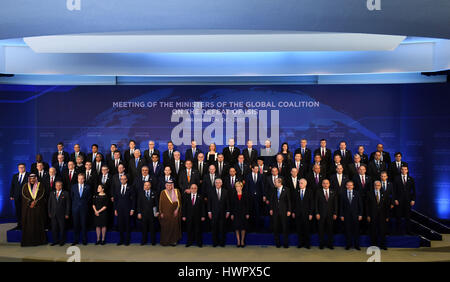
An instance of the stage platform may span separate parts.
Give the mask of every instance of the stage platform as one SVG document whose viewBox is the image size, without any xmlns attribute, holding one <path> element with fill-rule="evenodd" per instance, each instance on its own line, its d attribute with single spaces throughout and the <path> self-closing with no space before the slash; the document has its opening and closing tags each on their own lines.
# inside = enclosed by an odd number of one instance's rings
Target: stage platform
<svg viewBox="0 0 450 282">
<path fill-rule="evenodd" d="M 419 236 L 387 236 L 387 248 L 419 248 L 421 245 L 421 240 Z M 272 233 L 248 233 L 246 237 L 246 245 L 267 246 L 271 246 L 275 245 Z M 21 230 L 7 230 L 7 242 L 20 242 L 21 238 Z M 111 244 L 113 243 L 117 243 L 119 239 L 119 232 L 112 231 L 107 233 L 106 241 Z M 342 234 L 338 234 L 334 236 L 334 246 L 345 246 L 345 236 Z M 231 232 L 226 234 L 226 244 L 232 246 L 236 244 L 235 234 Z M 131 237 L 131 244 L 137 244 L 141 242 L 141 232 L 132 232 Z M 360 238 L 360 243 L 361 247 L 370 247 L 370 238 L 363 234 Z M 203 233 L 203 241 L 204 245 L 212 245 L 211 233 Z M 95 231 L 88 231 L 88 243 L 96 243 L 96 235 Z M 297 234 L 290 234 L 289 239 L 289 246 L 297 246 Z M 318 234 L 313 234 L 311 237 L 311 246 L 319 246 Z M 67 231 L 67 242 L 73 242 L 73 231 Z M 187 239 L 186 233 L 183 233 L 183 236 L 179 244 L 185 244 Z M 52 242 L 52 235 L 50 231 L 46 232 L 50 242 Z M 159 231 L 157 234 L 157 242 L 159 242 Z"/>
</svg>

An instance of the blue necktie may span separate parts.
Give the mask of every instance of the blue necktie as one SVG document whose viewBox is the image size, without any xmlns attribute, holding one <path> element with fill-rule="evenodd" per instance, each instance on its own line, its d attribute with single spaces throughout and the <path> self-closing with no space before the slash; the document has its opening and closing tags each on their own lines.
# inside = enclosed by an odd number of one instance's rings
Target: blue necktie
<svg viewBox="0 0 450 282">
<path fill-rule="evenodd" d="M 304 195 L 304 191 L 302 188 L 301 190 L 301 200 L 303 200 Z"/>
<path fill-rule="evenodd" d="M 150 198 L 149 191 L 146 191 L 146 196 L 148 200 Z"/>
<path fill-rule="evenodd" d="M 139 159 L 135 159 L 136 167 L 137 168 L 138 167 L 138 163 Z"/>
<path fill-rule="evenodd" d="M 79 189 L 80 199 L 82 197 L 83 187 L 84 186 L 80 185 Z"/>
<path fill-rule="evenodd" d="M 280 189 L 277 189 L 277 197 L 279 200 L 281 192 Z"/>
<path fill-rule="evenodd" d="M 22 182 L 22 175 L 20 173 L 19 180 L 20 185 Z"/>
</svg>

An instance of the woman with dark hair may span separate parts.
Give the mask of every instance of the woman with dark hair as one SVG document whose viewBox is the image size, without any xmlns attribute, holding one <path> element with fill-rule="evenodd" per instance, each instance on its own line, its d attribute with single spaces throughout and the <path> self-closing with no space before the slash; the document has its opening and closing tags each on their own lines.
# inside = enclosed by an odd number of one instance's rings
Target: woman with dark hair
<svg viewBox="0 0 450 282">
<path fill-rule="evenodd" d="M 105 185 L 99 184 L 97 190 L 98 194 L 93 196 L 93 208 L 95 216 L 94 220 L 95 222 L 97 238 L 96 245 L 105 245 L 105 238 L 107 229 L 108 217 L 107 218 L 108 213 L 106 212 L 108 204 L 108 197 L 105 192 Z"/>
<path fill-rule="evenodd" d="M 282 143 L 280 152 L 278 153 L 282 155 L 283 155 L 284 159 L 285 162 L 288 167 L 291 167 L 291 165 L 293 161 L 293 154 L 289 149 L 288 143 L 287 142 L 283 142 L 285 143 Z"/>
</svg>

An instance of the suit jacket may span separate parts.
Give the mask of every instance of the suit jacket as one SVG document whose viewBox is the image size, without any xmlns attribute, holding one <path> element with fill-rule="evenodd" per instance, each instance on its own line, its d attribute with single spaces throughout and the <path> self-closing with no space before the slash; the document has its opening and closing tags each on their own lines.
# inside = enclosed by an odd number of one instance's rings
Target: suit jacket
<svg viewBox="0 0 450 282">
<path fill-rule="evenodd" d="M 42 176 L 40 176 L 40 172 L 38 171 L 35 173 L 37 177 L 38 182 L 43 182 L 44 179 L 49 175 L 47 171 L 43 170 L 42 172 Z"/>
<path fill-rule="evenodd" d="M 224 161 L 223 163 L 223 167 L 221 173 L 219 170 L 219 163 L 217 162 L 215 163 L 216 169 L 216 173 L 219 178 L 223 178 L 227 176 L 229 172 L 230 165 Z"/>
<path fill-rule="evenodd" d="M 56 170 L 56 174 L 61 177 L 63 176 L 64 172 L 64 171 L 68 169 L 67 167 L 67 163 L 64 162 L 62 166 L 60 167 L 58 162 L 54 163 L 53 162 L 52 167 L 54 167 Z"/>
<path fill-rule="evenodd" d="M 251 204 L 248 193 L 244 191 L 242 191 L 241 200 L 239 200 L 238 196 L 236 191 L 233 191 L 230 195 L 230 214 L 235 216 L 234 221 L 239 221 L 238 217 L 240 217 L 251 214 L 250 213 L 251 207 Z"/>
<path fill-rule="evenodd" d="M 89 178 L 86 171 L 86 178 L 85 183 L 89 185 L 91 187 L 95 187 L 96 190 L 98 186 L 98 175 L 94 168 L 93 170 L 92 167 L 90 171 Z"/>
<path fill-rule="evenodd" d="M 198 192 L 204 196 L 202 197 L 208 197 L 211 190 L 215 189 L 215 185 L 212 181 L 211 183 L 211 177 L 209 172 L 203 176 L 203 183 L 201 188 Z M 218 178 L 216 172 L 214 180 L 215 179 Z"/>
<path fill-rule="evenodd" d="M 73 185 L 78 183 L 78 176 L 75 170 L 74 170 L 72 178 L 70 180 L 69 174 L 69 170 L 65 170 L 63 173 L 62 178 L 61 176 L 65 189 L 68 190 L 70 189 L 68 188 L 73 186 Z"/>
<path fill-rule="evenodd" d="M 189 160 L 193 161 L 193 162 L 197 160 L 197 157 L 199 153 L 203 153 L 202 152 L 197 146 L 196 149 L 195 154 L 193 154 L 192 149 L 193 148 L 188 148 L 190 149 L 186 150 L 185 155 L 185 160 Z"/>
<path fill-rule="evenodd" d="M 37 171 L 37 164 L 36 162 L 32 164 L 30 169 L 30 173 L 35 173 L 36 175 Z M 49 170 L 49 164 L 46 162 L 42 162 L 44 167 L 44 171 L 48 172 Z"/>
<path fill-rule="evenodd" d="M 163 173 L 158 179 L 158 185 L 159 189 L 158 193 L 159 193 L 165 189 L 165 185 L 166 177 Z M 171 180 L 175 183 L 175 187 L 178 187 L 178 182 L 175 178 L 174 174 L 172 172 L 169 179 Z"/>
<path fill-rule="evenodd" d="M 333 156 L 338 155 L 340 155 L 342 159 L 341 158 L 341 163 L 347 165 L 351 163 L 352 163 L 353 159 L 352 160 L 352 155 L 351 151 L 346 149 L 345 152 L 345 156 L 343 157 L 340 149 L 339 149 L 334 152 Z"/>
<path fill-rule="evenodd" d="M 324 163 L 329 164 L 332 162 L 332 153 L 330 149 L 326 148 L 325 157 L 322 157 L 322 162 L 326 162 Z M 321 152 L 321 148 L 319 147 L 314 151 L 314 155 L 320 155 L 322 156 Z"/>
<path fill-rule="evenodd" d="M 133 185 L 131 185 L 127 184 L 125 194 L 122 195 L 121 190 L 121 184 L 117 187 L 114 188 L 116 188 L 114 192 L 114 209 L 118 211 L 118 213 L 129 214 L 130 211 L 136 209 L 136 193 Z"/>
<path fill-rule="evenodd" d="M 302 160 L 306 166 L 306 169 L 309 169 L 309 167 L 312 162 L 312 152 L 309 148 L 305 148 L 305 152 L 303 155 L 302 152 L 302 148 L 300 147 L 301 148 L 297 148 L 294 153 L 294 158 L 295 156 L 295 154 L 300 153 L 298 154 L 302 154 L 302 159 Z"/>
<path fill-rule="evenodd" d="M 146 163 L 151 164 L 149 163 L 153 162 L 151 158 L 153 156 L 150 153 L 149 149 L 148 149 L 144 151 L 144 157 L 146 161 Z M 154 148 L 153 150 L 153 154 L 157 154 L 160 159 L 160 151 L 158 149 Z"/>
<path fill-rule="evenodd" d="M 125 171 L 126 170 L 128 169 L 125 165 L 125 162 L 121 159 L 120 158 L 117 166 L 117 168 L 115 164 L 115 159 L 109 159 L 107 163 L 109 170 L 109 172 L 113 175 L 117 174 L 118 172 L 118 167 L 121 163 L 122 164 L 125 166 Z"/>
<path fill-rule="evenodd" d="M 296 218 L 303 217 L 301 218 L 306 219 L 309 215 L 313 215 L 314 213 L 314 192 L 310 188 L 306 188 L 303 197 L 303 201 L 301 198 L 301 189 L 299 188 L 295 190 L 292 190 L 291 197 L 292 205 L 293 209 L 292 212 L 295 213 Z"/>
<path fill-rule="evenodd" d="M 358 174 L 358 168 L 357 170 L 356 166 L 354 162 L 348 165 L 348 175 L 350 179 L 353 179 L 355 175 L 356 177 Z M 360 162 L 360 166 L 365 163 Z"/>
<path fill-rule="evenodd" d="M 144 165 L 146 165 L 145 161 L 143 158 L 139 158 L 137 165 L 136 167 L 136 160 L 135 158 L 131 158 L 129 161 L 128 166 L 128 170 L 132 180 L 133 180 L 138 177 L 141 173 L 141 170 Z"/>
<path fill-rule="evenodd" d="M 390 206 L 392 202 L 391 201 L 390 197 L 388 196 L 386 192 L 382 191 L 382 189 L 380 189 L 380 201 L 378 202 L 377 203 L 375 191 L 373 190 L 369 193 L 368 193 L 367 197 L 366 206 L 367 216 L 371 217 L 372 222 L 373 222 L 375 218 L 380 217 L 383 221 L 387 218 L 389 217 Z"/>
<path fill-rule="evenodd" d="M 194 204 L 192 204 L 192 194 L 183 193 L 182 216 L 185 217 L 189 221 L 195 220 L 200 222 L 201 218 L 202 217 L 206 217 L 206 210 L 205 203 L 202 196 L 198 193 L 196 195 Z"/>
<path fill-rule="evenodd" d="M 391 158 L 389 153 L 385 151 L 383 151 L 382 154 L 381 160 L 387 165 L 389 165 L 391 162 Z M 374 161 L 374 156 L 376 152 L 372 152 L 370 156 L 369 161 L 370 163 L 373 159 Z"/>
<path fill-rule="evenodd" d="M 224 148 L 222 153 L 224 157 L 224 161 L 232 165 L 234 165 L 237 161 L 237 159 L 240 154 L 240 149 L 235 146 L 234 145 L 233 152 L 233 153 L 230 152 L 230 148 L 228 146 Z"/>
<path fill-rule="evenodd" d="M 244 162 L 242 165 L 243 169 L 241 170 L 239 163 L 237 163 L 234 165 L 235 171 L 236 169 L 236 174 L 240 176 L 241 179 L 245 179 L 245 178 L 251 171 L 250 167 Z"/>
<path fill-rule="evenodd" d="M 209 170 L 208 165 L 204 160 L 201 171 L 199 167 L 199 163 L 198 161 L 194 161 L 193 163 L 193 167 L 199 172 L 201 183 L 204 175 L 209 173 L 208 170 Z"/>
<path fill-rule="evenodd" d="M 333 161 L 329 166 L 328 170 L 327 171 L 327 176 L 330 177 L 332 175 L 337 173 L 336 169 L 337 167 L 336 163 Z M 342 165 L 343 169 L 343 174 L 348 174 L 348 168 L 346 164 L 342 162 L 340 164 Z"/>
<path fill-rule="evenodd" d="M 80 198 L 78 182 L 77 184 L 72 185 L 70 198 L 72 201 L 71 208 L 72 206 L 72 213 L 80 212 L 86 214 L 90 208 L 90 206 L 92 195 L 92 191 L 90 186 L 85 183 L 82 195 Z"/>
<path fill-rule="evenodd" d="M 170 165 L 171 165 L 174 160 L 173 153 L 175 152 L 175 148 L 173 151 L 172 149 L 172 154 L 170 158 L 169 155 L 169 150 L 164 151 L 163 154 L 163 163 L 164 167 Z"/>
<path fill-rule="evenodd" d="M 408 175 L 407 177 L 407 181 L 404 185 L 401 176 L 397 176 L 394 183 L 394 192 L 393 196 L 394 200 L 398 200 L 400 202 L 408 203 L 411 201 L 415 201 L 416 199 L 415 182 L 413 178 Z"/>
<path fill-rule="evenodd" d="M 51 192 L 48 201 L 48 214 L 50 218 L 59 217 L 59 218 L 63 218 L 67 215 L 68 216 L 70 215 L 71 203 L 70 195 L 68 191 L 61 190 L 61 192 L 59 197 L 57 200 L 57 194 L 56 190 Z"/>
<path fill-rule="evenodd" d="M 92 162 L 93 164 L 93 166 L 92 166 L 94 169 L 94 165 L 96 161 L 94 157 L 93 159 L 93 154 L 92 152 L 88 154 L 87 155 L 86 160 L 84 161 L 88 160 Z M 98 155 L 98 154 L 104 156 L 99 152 L 95 153 Z M 106 161 L 104 160 L 106 159 L 102 158 L 102 162 Z"/>
<path fill-rule="evenodd" d="M 98 173 L 96 174 L 101 174 L 101 168 L 105 163 L 102 161 L 101 161 L 98 169 L 97 165 L 98 166 L 97 162 L 92 163 L 92 169 L 93 169 Z"/>
<path fill-rule="evenodd" d="M 276 163 L 272 164 L 272 168 L 275 167 L 277 168 L 279 172 L 278 175 L 283 176 L 281 177 L 286 177 L 290 175 L 289 168 L 290 170 L 290 165 L 289 165 L 285 162 L 283 162 L 281 166 L 281 171 L 279 168 L 278 163 Z"/>
<path fill-rule="evenodd" d="M 158 178 L 164 174 L 164 166 L 160 163 L 158 162 L 156 166 L 156 170 L 154 167 L 153 162 L 149 162 L 151 163 L 148 163 L 149 170 L 149 174 L 153 177 Z"/>
<path fill-rule="evenodd" d="M 58 152 L 54 152 L 52 156 L 52 164 L 54 163 L 58 163 L 58 159 L 57 158 L 58 156 Z M 66 163 L 70 160 L 70 156 L 68 152 L 64 151 L 62 153 L 64 156 L 64 162 L 66 162 Z"/>
<path fill-rule="evenodd" d="M 221 189 L 221 194 L 219 199 L 215 188 L 210 191 L 208 198 L 207 205 L 207 209 L 208 213 L 211 212 L 212 214 L 213 221 L 216 220 L 220 220 L 218 219 L 224 220 L 227 212 L 230 212 L 229 196 L 229 192 L 225 189 Z"/>
<path fill-rule="evenodd" d="M 346 191 L 346 183 L 350 180 L 348 176 L 344 174 L 342 174 L 341 186 L 340 184 L 339 186 L 339 180 L 338 182 L 337 174 L 333 174 L 330 178 L 330 189 L 334 190 L 335 191 L 339 194 L 341 194 L 345 189 Z"/>
<path fill-rule="evenodd" d="M 348 191 L 347 189 L 343 191 L 342 191 L 340 199 L 340 211 L 339 215 L 344 217 L 344 221 L 349 219 L 347 218 L 352 218 L 356 221 L 359 216 L 363 216 L 363 203 L 362 199 L 357 191 L 353 190 L 352 193 L 352 199 L 351 204 L 348 197 Z"/>
<path fill-rule="evenodd" d="M 263 159 L 264 164 L 268 166 L 269 167 L 273 165 L 273 162 L 274 164 L 276 160 L 275 156 L 277 152 L 272 148 L 269 148 L 269 152 L 267 152 L 267 147 L 266 149 L 265 147 L 260 149 L 260 155 Z"/>
<path fill-rule="evenodd" d="M 264 196 L 270 201 L 274 192 L 275 188 L 276 190 L 272 175 L 268 175 L 265 177 L 264 184 L 264 192 L 263 196 Z M 279 174 L 278 177 L 283 178 Z"/>
<path fill-rule="evenodd" d="M 299 166 L 298 168 L 297 168 L 295 160 L 292 161 L 291 165 L 288 170 L 289 172 L 293 169 L 291 168 L 296 168 L 298 169 L 298 176 L 301 178 L 305 178 L 307 175 L 308 169 L 308 165 L 302 160 L 300 161 Z"/>
<path fill-rule="evenodd" d="M 180 171 L 179 178 L 179 186 L 178 186 L 183 193 L 186 189 L 189 189 L 190 185 L 195 184 L 196 184 L 198 188 L 200 185 L 200 176 L 198 171 L 192 168 L 191 169 L 191 175 L 189 181 L 188 180 L 187 170 L 188 169 L 184 168 Z"/>
<path fill-rule="evenodd" d="M 130 149 L 128 146 L 127 150 L 124 151 L 123 156 L 124 162 L 126 166 L 127 167 L 128 167 L 131 160 L 134 159 L 134 153 L 132 154 L 130 153 Z M 142 159 L 142 156 L 141 157 Z"/>
<path fill-rule="evenodd" d="M 326 163 L 322 161 L 320 164 L 320 169 L 321 167 L 320 173 L 324 175 L 325 176 L 327 176 L 328 175 L 329 165 Z M 313 168 L 315 164 L 313 163 L 312 163 L 309 170 L 309 173 L 312 173 L 313 172 Z"/>
<path fill-rule="evenodd" d="M 362 184 L 360 175 L 359 174 L 355 176 L 354 176 L 353 180 L 354 184 L 354 190 L 358 191 L 361 197 L 364 199 L 367 193 L 372 190 L 373 185 L 373 181 L 371 177 L 366 174 L 365 175 L 365 185 L 363 186 Z"/>
<path fill-rule="evenodd" d="M 362 156 L 360 153 L 361 161 L 359 162 L 366 164 L 367 166 L 369 162 L 369 158 L 368 155 L 364 153 Z"/>
<path fill-rule="evenodd" d="M 51 183 L 50 179 L 50 175 L 47 175 L 42 181 L 41 183 L 46 186 L 47 192 L 50 192 L 51 192 L 55 190 L 55 185 L 57 181 L 62 181 L 62 178 L 56 175 L 55 175 L 53 183 Z M 69 191 L 70 194 L 70 187 L 64 187 L 64 183 L 63 185 L 63 190 Z M 46 194 L 48 195 L 50 193 Z M 52 184 L 54 185 L 51 185 Z"/>
<path fill-rule="evenodd" d="M 249 166 L 251 166 L 257 164 L 258 153 L 256 149 L 252 148 L 251 153 L 250 155 L 249 152 L 248 148 L 244 148 L 246 149 L 243 149 L 242 153 L 244 157 L 244 162 Z"/>
<path fill-rule="evenodd" d="M 109 152 L 105 154 L 105 161 L 108 165 L 109 166 L 111 162 L 112 161 L 114 161 L 114 157 L 113 153 L 115 152 L 110 151 Z M 119 150 L 120 155 L 120 159 L 122 159 L 122 154 Z M 113 166 L 114 166 L 114 162 L 113 162 Z M 111 169 L 110 172 L 112 172 Z"/>
<path fill-rule="evenodd" d="M 263 178 L 266 177 L 262 174 L 257 173 L 257 178 L 256 183 L 253 178 L 253 173 L 251 173 L 247 175 L 245 183 L 244 190 L 248 193 L 250 198 L 256 200 L 257 203 L 260 203 L 264 194 L 264 183 Z"/>
<path fill-rule="evenodd" d="M 322 180 L 326 178 L 324 174 L 322 173 L 323 172 L 319 173 L 319 181 L 317 184 L 314 176 L 314 172 L 310 172 L 307 177 L 307 184 L 308 188 L 310 188 L 314 191 L 316 191 L 320 189 L 322 189 Z"/>
<path fill-rule="evenodd" d="M 105 183 L 101 182 L 103 181 L 103 174 L 98 175 L 98 177 L 96 182 L 99 186 L 99 184 L 103 184 L 105 187 L 105 193 L 111 198 L 113 189 L 112 191 L 113 176 L 109 173 L 105 176 L 107 177 Z M 93 194 L 97 194 L 97 186 L 95 186 L 96 188 Z"/>
<path fill-rule="evenodd" d="M 389 178 L 393 180 L 395 180 L 395 178 L 401 174 L 401 167 L 403 166 L 407 166 L 409 165 L 405 162 L 401 161 L 401 164 L 400 169 L 397 168 L 396 163 L 394 160 L 389 166 Z"/>
<path fill-rule="evenodd" d="M 270 208 L 273 212 L 274 217 L 275 216 L 279 214 L 287 217 L 287 215 L 286 215 L 288 211 L 292 211 L 291 203 L 291 197 L 289 188 L 283 186 L 280 194 L 279 199 L 277 193 L 277 187 L 272 194 L 270 202 Z"/>
<path fill-rule="evenodd" d="M 115 197 L 116 190 L 119 189 L 120 189 L 121 184 L 119 174 L 114 174 L 112 178 L 112 196 Z M 127 176 L 128 180 L 130 180 L 130 176 L 128 174 L 124 174 Z"/>
<path fill-rule="evenodd" d="M 337 193 L 332 190 L 329 189 L 329 197 L 327 202 L 324 194 L 323 189 L 320 189 L 316 191 L 315 202 L 315 213 L 320 215 L 321 219 L 325 217 L 332 217 L 333 215 L 337 215 L 338 212 Z"/>
<path fill-rule="evenodd" d="M 368 169 L 367 173 L 370 175 L 373 180 L 380 180 L 380 176 L 382 171 L 387 171 L 387 168 L 385 162 L 382 161 L 381 160 L 378 168 L 374 160 L 373 160 L 369 162 Z"/>
<path fill-rule="evenodd" d="M 150 189 L 150 197 L 148 198 L 146 197 L 146 193 L 144 189 L 138 189 L 137 194 L 137 213 L 142 215 L 144 217 L 154 218 L 154 211 L 159 211 L 159 199 L 158 194 L 160 194 L 152 189 Z"/>
<path fill-rule="evenodd" d="M 175 187 L 178 187 L 178 184 L 179 176 L 181 172 L 184 168 L 184 160 L 183 162 L 180 158 L 179 169 L 177 173 L 176 169 L 176 165 L 175 160 L 172 160 L 172 162 L 170 164 L 171 169 L 173 174 L 176 181 L 177 182 Z"/>
<path fill-rule="evenodd" d="M 231 182 L 231 176 L 229 175 L 224 178 L 222 178 L 223 183 L 222 188 L 224 188 L 230 192 L 234 192 L 235 191 L 235 187 Z M 234 180 L 235 178 L 234 184 L 239 181 L 242 182 L 243 178 L 241 176 L 237 175 L 235 175 Z"/>
<path fill-rule="evenodd" d="M 75 152 L 73 152 L 72 154 L 71 152 L 70 159 L 70 160 L 76 163 L 76 161 Z M 79 153 L 80 154 L 78 155 L 83 157 L 83 163 L 85 162 L 87 157 L 85 153 L 80 151 Z"/>
<path fill-rule="evenodd" d="M 20 199 L 22 195 L 22 188 L 25 183 L 28 183 L 28 179 L 29 173 L 27 172 L 25 172 L 23 179 L 21 183 L 19 183 L 19 173 L 14 174 L 11 181 L 10 192 L 10 197 L 12 197 L 16 199 Z"/>
</svg>

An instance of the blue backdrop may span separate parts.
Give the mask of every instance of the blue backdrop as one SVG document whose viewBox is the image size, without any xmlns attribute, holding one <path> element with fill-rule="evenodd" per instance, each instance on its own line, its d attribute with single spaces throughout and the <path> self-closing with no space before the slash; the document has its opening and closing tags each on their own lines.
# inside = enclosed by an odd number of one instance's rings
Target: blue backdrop
<svg viewBox="0 0 450 282">
<path fill-rule="evenodd" d="M 81 143 L 82 151 L 89 152 L 91 143 L 98 143 L 100 152 L 108 152 L 110 143 L 117 143 L 121 150 L 125 149 L 130 138 L 135 139 L 140 149 L 146 149 L 149 139 L 155 140 L 157 148 L 164 152 L 168 140 L 173 139 L 182 153 L 187 149 L 186 143 L 195 136 L 203 151 L 207 151 L 207 143 L 214 139 L 217 144 L 225 144 L 228 137 L 236 136 L 239 146 L 251 136 L 259 149 L 268 136 L 277 144 L 288 142 L 291 149 L 297 148 L 301 138 L 307 138 L 311 149 L 317 148 L 321 138 L 326 138 L 330 148 L 336 149 L 340 140 L 347 140 L 350 151 L 355 152 L 357 145 L 365 145 L 367 154 L 374 151 L 377 143 L 381 142 L 392 157 L 394 152 L 401 151 L 409 164 L 411 175 L 417 179 L 417 209 L 431 216 L 442 219 L 450 219 L 450 143 L 449 84 L 399 84 L 379 85 L 286 85 L 254 86 L 32 86 L 0 85 L 0 156 L 0 217 L 14 217 L 13 203 L 9 201 L 9 191 L 12 174 L 16 172 L 18 163 L 25 162 L 28 170 L 37 152 L 42 153 L 45 161 L 49 162 L 58 142 L 63 140 L 67 151 L 72 152 L 74 143 Z M 241 124 L 228 116 L 217 114 L 211 119 L 206 115 L 185 113 L 178 117 L 179 109 L 193 109 L 192 104 L 182 105 L 176 103 L 204 101 L 203 110 L 215 109 L 224 112 L 228 109 L 247 109 L 248 118 Z M 222 151 L 223 145 L 218 145 L 218 151 Z"/>
</svg>

